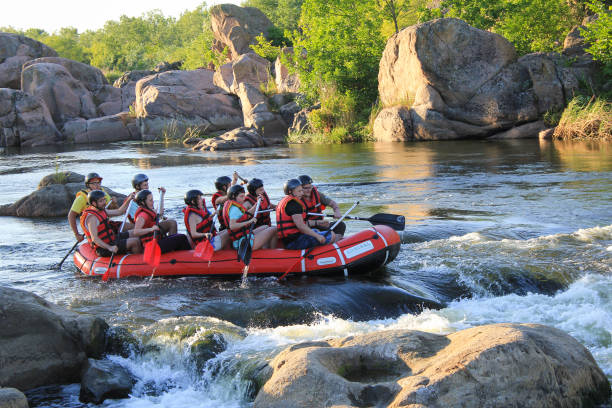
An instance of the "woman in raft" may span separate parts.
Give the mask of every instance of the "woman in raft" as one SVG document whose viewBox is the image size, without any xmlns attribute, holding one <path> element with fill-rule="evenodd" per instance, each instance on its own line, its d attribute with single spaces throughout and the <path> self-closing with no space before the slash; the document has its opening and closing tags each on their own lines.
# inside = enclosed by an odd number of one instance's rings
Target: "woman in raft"
<svg viewBox="0 0 612 408">
<path fill-rule="evenodd" d="M 162 198 L 158 215 L 154 209 L 154 201 L 152 192 L 148 190 L 141 190 L 137 195 L 135 201 L 139 206 L 134 216 L 135 222 L 135 226 L 133 232 L 134 236 L 140 237 L 143 246 L 155 238 L 158 243 L 162 253 L 165 253 L 177 250 L 187 250 L 192 248 L 185 234 L 176 234 L 164 237 L 161 237 L 159 222 L 160 218 L 163 214 L 163 195 L 166 190 L 162 190 Z"/>
<path fill-rule="evenodd" d="M 257 222 L 257 218 L 253 216 L 256 206 L 248 210 L 244 207 L 245 199 L 245 189 L 240 185 L 233 185 L 228 192 L 228 199 L 224 205 L 223 210 L 223 217 L 228 228 L 231 242 L 234 249 L 238 249 L 241 241 L 246 238 L 252 224 Z M 276 227 L 265 226 L 261 226 L 253 230 L 253 235 L 251 245 L 253 250 L 257 250 L 263 248 L 275 248 L 277 239 L 276 236 Z"/>
<path fill-rule="evenodd" d="M 188 233 L 194 245 L 194 247 L 205 239 L 209 239 L 211 242 L 215 251 L 229 247 L 229 235 L 226 229 L 217 233 L 214 223 L 213 213 L 210 212 L 206 206 L 203 193 L 199 190 L 194 189 L 187 192 L 184 197 L 185 204 L 188 205 L 183 209 L 184 215 L 184 222 Z"/>
</svg>

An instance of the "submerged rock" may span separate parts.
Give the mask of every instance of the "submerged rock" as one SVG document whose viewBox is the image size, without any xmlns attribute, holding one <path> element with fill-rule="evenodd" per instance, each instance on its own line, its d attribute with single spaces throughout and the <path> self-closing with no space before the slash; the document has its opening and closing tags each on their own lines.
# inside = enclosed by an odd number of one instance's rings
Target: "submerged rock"
<svg viewBox="0 0 612 408">
<path fill-rule="evenodd" d="M 29 407 L 27 399 L 25 395 L 20 391 L 14 388 L 0 388 L 0 408 L 27 408 Z"/>
<path fill-rule="evenodd" d="M 586 407 L 607 402 L 610 396 L 610 383 L 587 349 L 566 333 L 550 327 L 532 324 L 496 324 L 471 328 L 445 336 L 417 331 L 401 330 L 378 332 L 322 342 L 297 344 L 286 349 L 271 361 L 272 375 L 259 392 L 254 403 L 254 407 L 319 407 L 334 406 L 357 407 L 371 406 L 463 407 Z"/>
<path fill-rule="evenodd" d="M 225 350 L 227 346 L 227 342 L 222 333 L 215 331 L 211 331 L 199 335 L 199 339 L 192 343 L 190 349 L 192 362 L 195 364 L 197 370 L 200 371 L 203 369 L 206 362 Z"/>
<path fill-rule="evenodd" d="M 247 148 L 262 147 L 264 146 L 264 141 L 262 137 L 255 129 L 244 127 L 240 127 L 213 138 L 205 139 L 200 141 L 191 148 L 194 150 L 211 151 L 237 149 Z"/>
<path fill-rule="evenodd" d="M 108 360 L 100 360 L 88 359 L 83 371 L 80 391 L 79 400 L 86 403 L 91 402 L 95 404 L 100 404 L 106 399 L 117 399 L 129 397 L 134 382 L 131 375 L 128 370 L 118 364 Z"/>
</svg>

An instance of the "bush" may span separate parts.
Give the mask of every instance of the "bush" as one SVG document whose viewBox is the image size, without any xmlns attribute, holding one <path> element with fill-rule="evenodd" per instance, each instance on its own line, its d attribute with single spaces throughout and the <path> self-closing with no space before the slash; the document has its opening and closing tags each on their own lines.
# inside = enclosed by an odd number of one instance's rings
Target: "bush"
<svg viewBox="0 0 612 408">
<path fill-rule="evenodd" d="M 593 96 L 589 99 L 581 95 L 572 99 L 563 113 L 557 127 L 555 128 L 554 137 L 560 139 L 579 139 L 588 138 L 593 139 L 612 140 L 612 104 L 607 100 Z"/>
<path fill-rule="evenodd" d="M 594 13 L 598 14 L 598 19 L 587 26 L 586 30 L 581 30 L 581 34 L 584 36 L 586 43 L 590 45 L 586 50 L 592 55 L 594 59 L 600 61 L 603 65 L 604 74 L 609 77 L 612 76 L 612 6 L 606 7 L 603 2 L 596 1 L 588 5 L 589 9 Z"/>
</svg>

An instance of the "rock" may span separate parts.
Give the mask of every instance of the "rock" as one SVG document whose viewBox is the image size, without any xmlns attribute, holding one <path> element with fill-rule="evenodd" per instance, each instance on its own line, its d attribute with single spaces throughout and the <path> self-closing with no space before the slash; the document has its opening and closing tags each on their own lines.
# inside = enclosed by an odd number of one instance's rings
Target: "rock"
<svg viewBox="0 0 612 408">
<path fill-rule="evenodd" d="M 180 70 L 182 65 L 182 61 L 177 61 L 170 63 L 166 61 L 164 61 L 159 63 L 154 67 L 153 71 L 158 73 L 163 72 L 174 70 Z"/>
<path fill-rule="evenodd" d="M 23 65 L 23 69 L 25 69 L 29 66 L 39 63 L 48 63 L 61 65 L 69 72 L 74 79 L 78 81 L 87 88 L 90 92 L 94 93 L 104 86 L 109 84 L 106 78 L 100 69 L 83 63 L 65 58 L 55 57 L 43 57 L 28 61 Z"/>
<path fill-rule="evenodd" d="M 300 106 L 295 101 L 291 101 L 291 102 L 285 104 L 281 106 L 280 105 L 279 111 L 285 123 L 293 123 L 296 112 L 297 113 L 301 110 Z"/>
<path fill-rule="evenodd" d="M 280 92 L 299 92 L 300 84 L 299 78 L 297 74 L 290 74 L 288 69 L 281 60 L 280 54 L 275 61 L 275 79 L 277 90 Z M 291 62 L 293 58 L 294 52 L 293 47 L 283 47 L 280 52 Z M 305 51 L 303 55 L 305 58 Z"/>
<path fill-rule="evenodd" d="M 322 108 L 319 102 L 313 106 L 303 109 L 296 113 L 294 116 L 293 122 L 291 126 L 288 130 L 288 133 L 296 133 L 298 134 L 307 132 L 309 129 L 308 115 L 311 111 Z"/>
<path fill-rule="evenodd" d="M 79 117 L 87 119 L 97 117 L 96 107 L 93 100 L 93 96 L 89 90 L 72 76 L 62 65 L 49 63 L 37 63 L 26 67 L 22 73 L 22 91 L 40 97 L 46 104 L 56 125 L 62 125 L 66 122 Z"/>
<path fill-rule="evenodd" d="M 67 215 L 74 200 L 77 192 L 85 188 L 82 181 L 76 182 L 65 182 L 65 180 L 57 180 L 57 175 L 53 173 L 44 177 L 41 181 L 37 190 L 22 198 L 12 204 L 0 205 L 0 216 L 35 217 L 58 217 Z M 104 190 L 117 200 L 119 204 L 122 203 L 126 196 L 115 192 L 105 187 Z M 84 180 L 84 176 L 69 172 L 68 177 L 75 180 L 78 175 Z M 63 171 L 59 174 L 65 174 Z"/>
<path fill-rule="evenodd" d="M 10 33 L 0 33 L 0 88 L 4 88 L 21 89 L 21 79 L 22 65 L 29 60 L 42 57 L 56 57 L 57 53 L 51 48 L 38 41 L 32 39 L 21 35 Z"/>
<path fill-rule="evenodd" d="M 241 128 L 234 129 L 214 138 L 205 139 L 195 145 L 192 149 L 197 150 L 211 151 L 237 149 L 260 147 L 264 147 L 264 141 L 261 135 L 254 128 L 240 127 Z"/>
<path fill-rule="evenodd" d="M 195 364 L 197 370 L 201 372 L 205 366 L 206 362 L 225 350 L 227 346 L 227 341 L 224 339 L 223 334 L 215 331 L 211 331 L 200 336 L 200 338 L 193 343 L 190 348 L 192 362 Z"/>
<path fill-rule="evenodd" d="M 83 370 L 79 399 L 81 402 L 88 403 L 100 404 L 107 399 L 115 399 L 128 398 L 134 382 L 130 373 L 123 367 L 118 364 L 108 360 L 96 360 L 89 358 Z"/>
<path fill-rule="evenodd" d="M 518 59 L 514 47 L 502 37 L 490 32 L 479 30 L 458 19 L 444 18 L 409 27 L 389 39 L 381 60 L 379 74 L 379 90 L 381 101 L 385 107 L 402 106 L 410 109 L 411 127 L 402 132 L 416 140 L 435 140 L 473 138 L 485 138 L 524 123 L 538 121 L 546 111 L 562 109 L 578 83 L 578 76 L 587 74 L 588 67 L 569 67 L 560 55 L 539 53 L 526 55 Z M 389 112 L 384 110 L 381 114 L 389 118 Z M 386 124 L 389 129 L 395 125 Z"/>
<path fill-rule="evenodd" d="M 37 187 L 39 190 L 45 187 L 55 184 L 61 184 L 76 183 L 83 184 L 85 179 L 84 175 L 70 171 L 61 171 L 63 172 L 54 173 L 44 176 L 40 181 Z"/>
<path fill-rule="evenodd" d="M 355 407 L 372 406 L 405 407 L 503 407 L 510 406 L 533 407 L 585 407 L 604 403 L 610 396 L 610 386 L 608 380 L 587 349 L 567 334 L 554 328 L 532 324 L 494 324 L 467 329 L 447 336 L 407 330 L 397 330 L 378 332 L 322 342 L 299 344 L 287 348 L 274 358 L 270 364 L 274 371 L 271 377 L 260 390 L 254 402 L 254 407 L 312 407 L 335 406 Z"/>
<path fill-rule="evenodd" d="M 539 140 L 552 140 L 554 133 L 556 128 L 549 128 L 539 132 L 538 136 Z"/>
<path fill-rule="evenodd" d="M 572 28 L 564 40 L 563 47 L 563 54 L 567 56 L 572 57 L 582 55 L 586 52 L 585 49 L 586 46 L 584 37 L 581 34 L 580 30 L 586 29 L 586 26 L 580 25 Z"/>
<path fill-rule="evenodd" d="M 215 72 L 213 79 L 214 84 L 229 93 L 233 92 L 232 91 L 233 80 L 234 76 L 232 67 L 233 63 L 229 62 L 220 66 Z"/>
<path fill-rule="evenodd" d="M 129 140 L 141 140 L 140 131 L 136 119 L 127 112 L 122 112 L 117 114 L 88 120 L 78 119 L 65 123 L 62 132 L 68 141 L 72 143 L 105 143 Z"/>
<path fill-rule="evenodd" d="M 28 94 L 22 91 L 4 88 L 0 90 L 0 147 L 5 146 L 16 146 L 29 147 L 45 145 L 56 143 L 61 141 L 63 137 L 56 127 L 50 113 L 45 104 L 40 98 Z"/>
<path fill-rule="evenodd" d="M 144 78 L 138 81 L 136 88 L 136 100 L 135 109 L 140 124 L 142 137 L 146 140 L 161 138 L 163 133 L 170 133 L 172 137 L 181 138 L 188 127 L 197 127 L 204 133 L 236 128 L 242 125 L 242 113 L 239 108 L 237 99 L 233 96 L 227 94 L 213 83 L 213 72 L 206 69 L 201 69 L 190 71 L 169 71 Z"/>
<path fill-rule="evenodd" d="M 221 52 L 226 46 L 229 51 L 229 57 L 231 61 L 238 56 L 251 51 L 250 45 L 255 43 L 255 37 L 262 34 L 268 39 L 268 31 L 274 26 L 271 22 L 259 9 L 252 7 L 240 7 L 233 4 L 222 4 L 211 7 L 210 11 L 211 17 L 211 26 L 216 42 L 215 48 Z"/>
<path fill-rule="evenodd" d="M 281 117 L 279 113 L 273 113 L 267 102 L 267 98 L 258 89 L 251 85 L 246 83 L 241 83 L 237 91 L 242 106 L 244 118 L 244 127 L 254 127 L 262 136 L 266 145 L 283 143 L 287 135 L 287 131 L 288 127 Z"/>
<path fill-rule="evenodd" d="M 90 350 L 99 355 L 99 345 L 104 343 L 105 322 L 97 317 L 75 313 L 46 301 L 38 296 L 22 290 L 0 287 L 0 325 L 1 329 L 0 334 L 0 385 L 23 389 L 30 389 L 45 385 L 75 382 L 80 378 L 80 372 Z"/>
<path fill-rule="evenodd" d="M 270 79 L 270 62 L 254 53 L 248 53 L 240 56 L 232 63 L 233 80 L 230 88 L 233 93 L 237 94 L 240 84 L 245 83 L 259 89 L 266 87 Z"/>
<path fill-rule="evenodd" d="M 524 124 L 517 126 L 505 131 L 498 133 L 488 137 L 487 139 L 495 140 L 508 139 L 515 139 L 534 138 L 538 137 L 539 133 L 543 131 L 546 127 L 543 121 L 539 120 L 541 121 L 532 122 Z"/>
<path fill-rule="evenodd" d="M 97 112 L 98 116 L 108 116 L 129 110 L 129 105 L 124 108 L 123 98 L 124 94 L 130 93 L 134 95 L 135 82 L 134 82 L 130 91 L 126 86 L 125 90 L 121 88 L 117 88 L 109 85 L 105 85 L 98 89 L 93 95 L 95 103 L 97 107 Z M 134 102 L 133 95 L 130 103 Z"/>
<path fill-rule="evenodd" d="M 105 354 L 119 355 L 125 358 L 127 358 L 134 354 L 142 352 L 142 346 L 138 340 L 131 333 L 128 329 L 121 327 L 112 327 L 107 330 L 105 350 Z"/>
<path fill-rule="evenodd" d="M 405 107 L 393 107 L 383 109 L 376 117 L 373 127 L 373 135 L 375 140 L 388 142 L 403 141 L 407 141 L 412 140 L 413 136 L 410 111 Z"/>
<path fill-rule="evenodd" d="M 27 408 L 29 407 L 27 399 L 25 395 L 20 391 L 14 388 L 0 388 L 0 408 Z"/>
<path fill-rule="evenodd" d="M 147 76 L 155 74 L 156 72 L 152 70 L 135 70 L 133 71 L 127 71 L 113 83 L 113 86 L 117 88 L 122 88 L 130 83 L 135 83 L 139 80 Z"/>
</svg>

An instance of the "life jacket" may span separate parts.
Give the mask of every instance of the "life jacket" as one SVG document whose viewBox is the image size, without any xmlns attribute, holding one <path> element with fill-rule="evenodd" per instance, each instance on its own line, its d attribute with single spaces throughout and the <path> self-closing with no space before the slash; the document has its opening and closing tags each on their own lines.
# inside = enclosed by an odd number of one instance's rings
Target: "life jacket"
<svg viewBox="0 0 612 408">
<path fill-rule="evenodd" d="M 326 206 L 321 203 L 320 195 L 316 187 L 313 186 L 311 194 L 308 199 L 302 197 L 302 200 L 306 208 L 306 213 L 321 213 L 325 210 Z M 323 219 L 323 216 L 316 216 L 306 215 L 306 221 L 311 219 L 316 220 Z"/>
<path fill-rule="evenodd" d="M 214 236 L 216 233 L 215 229 L 212 225 L 213 217 L 212 219 L 210 212 L 206 208 L 202 209 L 192 206 L 188 206 L 183 209 L 184 215 L 184 222 L 188 233 L 194 243 L 198 243 L 204 240 L 204 237 L 195 238 L 190 230 L 189 217 L 192 213 L 196 214 L 202 218 L 200 222 L 196 224 L 196 232 L 201 233 L 212 233 Z"/>
<path fill-rule="evenodd" d="M 291 216 L 287 214 L 286 207 L 289 202 L 294 201 L 298 203 L 303 208 L 302 217 L 306 221 L 306 207 L 302 201 L 291 195 L 287 195 L 279 202 L 276 208 L 277 236 L 282 239 L 292 237 L 301 233 L 297 227 Z"/>
<path fill-rule="evenodd" d="M 257 215 L 257 221 L 255 225 L 255 229 L 256 228 L 263 225 L 271 226 L 271 221 L 270 214 L 269 212 L 260 214 Z M 268 196 L 266 192 L 264 192 L 262 201 L 260 203 L 259 211 L 266 210 L 270 208 L 270 201 Z M 256 205 L 258 197 L 249 193 L 245 195 L 245 200 L 252 204 L 254 206 Z"/>
<path fill-rule="evenodd" d="M 99 210 L 93 206 L 89 206 L 81 213 L 80 223 L 88 241 L 92 248 L 96 249 L 98 245 L 94 243 L 93 239 L 87 228 L 86 220 L 89 215 L 95 216 L 98 219 L 99 223 L 97 231 L 99 238 L 104 242 L 110 245 L 114 245 L 115 237 L 115 233 L 110 224 L 108 215 L 105 210 Z"/>
<path fill-rule="evenodd" d="M 151 228 L 158 223 L 158 215 L 153 211 L 141 206 L 136 212 L 134 218 L 136 220 L 142 215 L 145 221 L 145 222 L 142 228 Z M 139 237 L 142 243 L 145 244 L 150 241 L 155 237 L 158 241 L 160 238 L 160 231 L 156 235 L 153 231 Z"/>
<path fill-rule="evenodd" d="M 223 207 L 219 209 L 219 205 L 216 204 L 216 200 L 221 197 L 223 197 L 227 194 L 224 192 L 218 191 L 213 194 L 211 201 L 213 208 L 217 210 L 219 214 L 218 218 L 220 223 L 220 231 L 228 228 L 228 224 L 225 224 L 225 220 L 223 216 L 222 217 Z"/>
<path fill-rule="evenodd" d="M 230 225 L 229 213 L 232 206 L 235 206 L 241 210 L 244 214 L 236 221 L 243 222 L 247 221 L 252 218 L 252 217 L 242 205 L 235 201 L 231 200 L 227 200 L 224 205 L 223 210 L 222 217 L 225 221 L 226 225 Z M 236 241 L 248 234 L 249 226 L 245 226 L 237 230 L 233 230 L 228 227 L 229 234 L 232 242 Z"/>
</svg>

